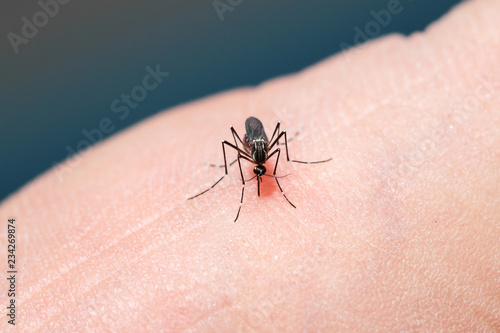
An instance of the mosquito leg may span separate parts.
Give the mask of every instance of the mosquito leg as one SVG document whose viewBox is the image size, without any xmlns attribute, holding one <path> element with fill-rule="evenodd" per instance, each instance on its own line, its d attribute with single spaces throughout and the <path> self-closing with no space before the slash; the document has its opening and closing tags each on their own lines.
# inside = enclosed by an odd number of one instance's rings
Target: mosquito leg
<svg viewBox="0 0 500 333">
<path fill-rule="evenodd" d="M 261 177 L 258 176 L 257 179 L 258 196 L 260 196 L 260 183 L 262 182 Z M 260 182 L 259 180 L 260 178 Z"/>
<path fill-rule="evenodd" d="M 274 137 L 276 134 L 277 133 L 279 132 L 280 128 L 280 121 L 278 121 L 274 131 L 269 142 L 272 142 Z"/>
<path fill-rule="evenodd" d="M 303 128 L 302 125 L 297 132 L 291 137 L 286 141 L 290 142 L 292 141 L 302 132 Z M 284 145 L 284 143 L 278 143 L 278 145 Z"/>
<path fill-rule="evenodd" d="M 305 161 L 293 160 L 289 160 L 292 162 L 306 164 L 315 164 L 327 162 L 333 159 L 331 158 L 328 159 L 319 161 Z"/>
<path fill-rule="evenodd" d="M 231 125 L 230 127 L 236 147 L 231 147 L 235 149 L 237 148 L 239 149 L 237 141 L 237 139 L 244 145 L 243 141 L 241 139 L 237 133 Z M 211 163 L 205 163 L 208 165 L 212 167 L 218 167 L 220 168 L 224 166 L 224 165 L 213 164 Z M 237 159 L 236 159 L 230 163 L 229 166 L 232 166 L 235 162 L 236 164 Z"/>
<path fill-rule="evenodd" d="M 240 205 L 238 210 L 237 215 L 234 221 L 235 222 L 236 222 L 239 216 L 241 209 L 244 197 L 245 180 L 244 179 L 241 165 L 240 158 L 242 157 L 239 153 L 237 159 L 240 171 L 241 178 L 242 182 L 242 192 L 241 196 Z"/>
<path fill-rule="evenodd" d="M 218 165 L 220 164 L 204 163 L 207 165 L 211 167 L 214 167 L 221 168 L 225 166 L 222 164 Z M 229 166 L 231 166 L 238 161 L 236 159 L 230 163 Z"/>
<path fill-rule="evenodd" d="M 240 149 L 236 146 L 225 140 L 222 141 L 222 146 L 224 158 L 224 162 L 225 174 L 215 183 L 210 187 L 202 192 L 194 196 L 188 198 L 188 200 L 193 199 L 205 193 L 213 188 L 223 179 L 227 176 L 228 172 L 227 162 L 225 149 L 225 145 L 227 145 L 232 148 L 238 151 L 239 155 L 241 153 L 245 154 L 247 153 Z"/>
<path fill-rule="evenodd" d="M 323 163 L 332 160 L 332 158 L 327 159 L 325 160 L 317 161 L 313 161 L 309 162 L 307 161 L 291 160 L 289 157 L 287 141 L 287 137 L 286 132 L 284 129 L 278 136 L 275 141 L 271 143 L 269 149 L 273 149 L 272 148 L 278 141 L 281 136 L 284 136 L 286 152 L 287 156 L 287 161 L 296 162 L 294 163 L 312 164 Z"/>
<path fill-rule="evenodd" d="M 271 150 L 275 145 L 279 143 L 279 139 L 283 136 L 284 136 L 287 159 L 287 161 L 290 161 L 289 156 L 288 150 L 287 139 L 286 130 L 283 130 L 277 137 L 269 146 L 269 150 Z M 274 153 L 277 151 L 273 152 Z"/>
<path fill-rule="evenodd" d="M 237 133 L 231 125 L 230 128 L 233 136 L 233 138 L 237 147 L 238 147 L 238 144 L 236 139 L 237 137 L 239 141 L 244 147 L 244 143 L 243 142 Z"/>
<path fill-rule="evenodd" d="M 274 177 L 281 192 L 284 197 L 288 202 L 289 204 L 295 208 L 297 207 L 287 198 L 287 197 L 283 191 L 279 183 L 278 178 L 276 175 L 277 168 L 280 156 L 280 148 L 277 148 L 276 150 L 269 155 L 269 157 L 277 153 L 279 155 L 277 155 L 275 167 L 273 173 L 273 177 Z"/>
</svg>

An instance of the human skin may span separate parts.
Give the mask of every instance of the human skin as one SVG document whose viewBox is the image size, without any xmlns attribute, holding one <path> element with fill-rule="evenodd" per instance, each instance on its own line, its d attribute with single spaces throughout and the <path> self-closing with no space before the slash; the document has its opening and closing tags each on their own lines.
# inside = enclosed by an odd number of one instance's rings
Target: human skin
<svg viewBox="0 0 500 333">
<path fill-rule="evenodd" d="M 28 331 L 98 331 L 307 332 L 444 331 L 500 331 L 500 40 L 498 26 L 500 1 L 486 0 L 464 3 L 423 32 L 407 37 L 391 35 L 332 57 L 297 74 L 269 81 L 255 88 L 238 89 L 184 105 L 162 113 L 120 133 L 41 176 L 4 201 L 0 207 L 1 222 L 16 217 L 18 275 L 17 328 Z M 327 164 L 306 165 L 287 162 L 282 153 L 278 168 L 279 182 L 296 209 L 286 203 L 273 178 L 264 177 L 259 198 L 254 180 L 247 183 L 240 218 L 234 223 L 242 188 L 237 164 L 230 167 L 228 176 L 212 190 L 193 200 L 186 199 L 212 185 L 223 173 L 223 169 L 206 166 L 203 162 L 222 163 L 221 138 L 231 141 L 230 124 L 242 135 L 246 118 L 253 115 L 262 120 L 269 136 L 279 118 L 290 135 L 303 125 L 303 131 L 289 144 L 290 158 L 309 161 L 333 157 Z M 8 304 L 6 283 L 1 283 L 0 304 Z M 246 179 L 253 176 L 251 163 L 242 162 Z M 4 315 L 0 323 L 0 331 L 10 328 Z M 2 230 L 1 249 L 7 249 L 6 233 Z M 237 155 L 228 149 L 231 162 Z"/>
</svg>

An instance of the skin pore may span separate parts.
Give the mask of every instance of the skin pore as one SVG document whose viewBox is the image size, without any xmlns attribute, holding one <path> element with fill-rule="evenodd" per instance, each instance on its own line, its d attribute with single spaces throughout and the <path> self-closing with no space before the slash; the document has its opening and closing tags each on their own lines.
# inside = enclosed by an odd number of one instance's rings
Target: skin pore
<svg viewBox="0 0 500 333">
<path fill-rule="evenodd" d="M 63 163 L 64 169 L 52 169 L 4 201 L 0 207 L 1 222 L 14 217 L 17 225 L 19 272 L 17 304 L 19 329 L 49 331 L 201 331 L 205 332 L 338 331 L 494 331 L 500 329 L 500 56 L 499 20 L 500 1 L 478 0 L 461 4 L 425 31 L 407 37 L 392 35 L 364 44 L 344 54 L 338 54 L 299 73 L 266 82 L 255 88 L 237 89 L 174 108 L 146 120 Z M 225 171 L 202 163 L 222 163 L 221 139 L 232 141 L 230 124 L 242 135 L 247 116 L 260 118 L 269 136 L 278 119 L 290 135 L 303 126 L 303 131 L 289 144 L 290 158 L 307 161 L 334 158 L 328 163 L 309 165 L 289 163 L 282 153 L 278 168 L 282 188 L 296 209 L 285 201 L 273 178 L 264 177 L 259 198 L 255 179 L 245 186 L 245 199 L 237 223 L 233 223 L 242 191 L 237 163 L 229 168 L 229 175 L 215 188 L 193 200 L 186 200 L 213 184 Z M 252 177 L 254 165 L 241 161 L 246 178 Z M 5 314 L 0 324 L 1 332 L 9 326 Z M 7 304 L 7 292 L 0 293 L 0 304 Z M 0 246 L 7 249 L 7 237 L 3 234 Z M 267 170 L 274 169 L 274 158 L 266 164 Z M 229 162 L 237 156 L 228 150 Z"/>
</svg>

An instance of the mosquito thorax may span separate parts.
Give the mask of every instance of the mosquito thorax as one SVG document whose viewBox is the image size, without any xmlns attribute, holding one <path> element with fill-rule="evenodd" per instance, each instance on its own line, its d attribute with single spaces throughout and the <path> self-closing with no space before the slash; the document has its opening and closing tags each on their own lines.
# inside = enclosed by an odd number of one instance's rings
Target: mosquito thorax
<svg viewBox="0 0 500 333">
<path fill-rule="evenodd" d="M 267 151 L 266 146 L 267 142 L 263 140 L 259 139 L 260 140 L 254 140 L 251 144 L 250 148 L 251 154 L 253 159 L 256 164 L 262 164 L 266 162 L 267 158 Z"/>
<path fill-rule="evenodd" d="M 254 170 L 254 172 L 257 176 L 261 176 L 265 174 L 266 173 L 266 169 L 264 165 L 257 165 L 256 167 L 255 165 L 253 172 Z"/>
</svg>

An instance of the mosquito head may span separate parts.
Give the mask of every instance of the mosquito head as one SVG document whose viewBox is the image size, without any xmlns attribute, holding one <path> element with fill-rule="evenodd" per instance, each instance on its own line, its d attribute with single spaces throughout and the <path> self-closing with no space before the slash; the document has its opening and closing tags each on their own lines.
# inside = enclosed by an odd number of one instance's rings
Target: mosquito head
<svg viewBox="0 0 500 333">
<path fill-rule="evenodd" d="M 266 169 L 264 165 L 257 165 L 256 167 L 255 165 L 253 172 L 254 170 L 254 172 L 258 177 L 262 176 L 266 173 Z"/>
</svg>

